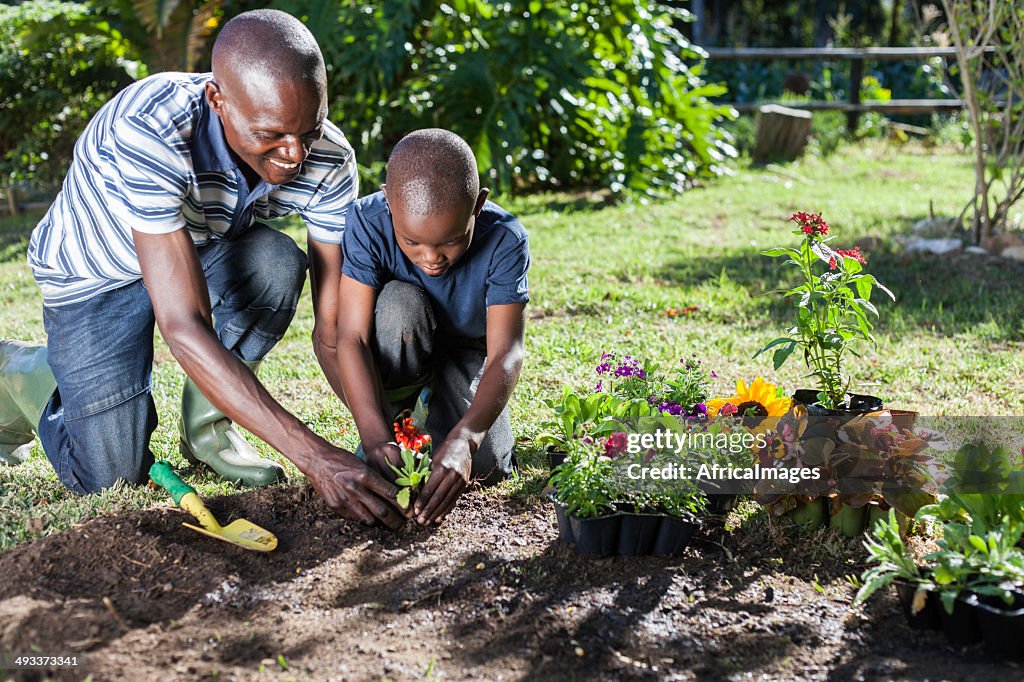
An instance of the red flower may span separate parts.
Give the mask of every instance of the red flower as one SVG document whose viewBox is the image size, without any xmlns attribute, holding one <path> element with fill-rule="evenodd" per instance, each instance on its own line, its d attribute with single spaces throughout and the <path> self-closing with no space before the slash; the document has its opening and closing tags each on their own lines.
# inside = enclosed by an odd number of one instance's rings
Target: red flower
<svg viewBox="0 0 1024 682">
<path fill-rule="evenodd" d="M 421 434 L 414 424 L 412 418 L 406 418 L 400 422 L 395 422 L 393 426 L 395 435 L 396 443 L 401 447 L 415 451 L 420 452 L 424 446 L 428 444 L 431 439 L 429 434 Z"/>
<path fill-rule="evenodd" d="M 868 263 L 861 253 L 859 246 L 852 249 L 848 250 L 837 249 L 836 253 L 844 257 L 850 257 L 862 264 Z"/>
<path fill-rule="evenodd" d="M 608 437 L 604 445 L 606 456 L 613 458 L 625 452 L 628 444 L 627 435 L 625 432 L 615 432 Z"/>
<path fill-rule="evenodd" d="M 738 407 L 729 403 L 725 403 L 720 409 L 719 413 L 724 416 L 735 416 L 738 412 Z"/>
<path fill-rule="evenodd" d="M 797 212 L 792 215 L 789 220 L 797 223 L 800 227 L 804 234 L 824 236 L 828 234 L 829 226 L 823 219 L 821 213 L 813 214 L 802 212 Z"/>
<path fill-rule="evenodd" d="M 835 270 L 837 266 L 837 262 L 835 257 L 831 257 L 829 260 L 829 264 L 830 270 Z"/>
</svg>

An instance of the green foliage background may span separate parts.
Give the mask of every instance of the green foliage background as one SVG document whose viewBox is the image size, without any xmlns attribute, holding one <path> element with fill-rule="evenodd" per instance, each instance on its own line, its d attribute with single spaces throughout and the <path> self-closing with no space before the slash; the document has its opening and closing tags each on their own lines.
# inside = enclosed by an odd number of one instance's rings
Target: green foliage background
<svg viewBox="0 0 1024 682">
<path fill-rule="evenodd" d="M 328 63 L 331 116 L 354 142 L 368 189 L 378 184 L 385 159 L 395 142 L 412 129 L 435 126 L 450 128 L 470 141 L 490 187 L 504 193 L 547 187 L 592 187 L 651 194 L 680 192 L 698 175 L 721 173 L 734 150 L 718 123 L 731 115 L 727 108 L 708 101 L 725 90 L 701 80 L 701 53 L 677 31 L 687 13 L 641 0 L 574 1 L 412 0 L 280 0 L 273 5 L 303 19 L 317 37 Z M 131 78 L 166 69 L 201 69 L 216 28 L 250 6 L 231 1 L 114 0 L 74 3 L 33 0 L 0 12 L 4 79 L 1 105 L 0 182 L 57 180 L 70 160 L 70 144 L 93 112 Z"/>
</svg>

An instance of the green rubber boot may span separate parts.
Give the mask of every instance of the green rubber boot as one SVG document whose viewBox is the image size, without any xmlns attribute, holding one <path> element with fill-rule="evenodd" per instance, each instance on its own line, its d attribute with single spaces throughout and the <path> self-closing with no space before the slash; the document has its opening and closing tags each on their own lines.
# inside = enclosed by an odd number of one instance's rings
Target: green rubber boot
<svg viewBox="0 0 1024 682">
<path fill-rule="evenodd" d="M 264 458 L 236 431 L 232 422 L 209 402 L 190 378 L 186 378 L 183 390 L 181 418 L 179 425 L 180 437 L 179 448 L 182 455 L 189 461 L 195 464 L 201 462 L 224 478 L 237 484 L 252 486 L 266 486 L 285 479 L 284 470 L 280 465 Z M 260 362 L 245 362 L 255 372 Z"/>
<path fill-rule="evenodd" d="M 0 462 L 8 464 L 20 464 L 30 455 L 35 438 L 35 432 L 43 411 L 56 389 L 56 381 L 47 363 L 47 348 L 13 341 L 0 341 Z"/>
</svg>

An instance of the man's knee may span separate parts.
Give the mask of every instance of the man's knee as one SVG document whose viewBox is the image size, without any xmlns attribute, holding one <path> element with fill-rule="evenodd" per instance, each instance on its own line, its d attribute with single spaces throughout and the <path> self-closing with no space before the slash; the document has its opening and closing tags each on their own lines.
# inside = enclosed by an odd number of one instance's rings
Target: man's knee
<svg viewBox="0 0 1024 682">
<path fill-rule="evenodd" d="M 63 484 L 76 493 L 83 494 L 98 492 L 112 486 L 120 480 L 137 485 L 147 483 L 149 468 L 155 460 L 149 448 L 151 436 L 157 425 L 157 415 L 151 394 L 146 391 L 111 408 L 78 419 L 64 420 L 65 412 L 58 399 L 52 401 L 41 423 L 40 438 L 47 455 Z"/>
<path fill-rule="evenodd" d="M 262 262 L 269 264 L 256 275 L 260 281 L 258 288 L 260 302 L 275 308 L 297 300 L 305 283 L 308 266 L 307 256 L 290 237 L 282 233 L 270 230 L 263 238 L 265 246 L 273 255 Z"/>
<path fill-rule="evenodd" d="M 99 466 L 94 463 L 81 466 L 75 477 L 84 494 L 98 493 L 113 486 L 121 480 L 131 485 L 143 485 L 149 481 L 149 471 L 155 459 L 148 449 L 142 452 L 131 453 L 111 462 L 105 462 Z"/>
</svg>

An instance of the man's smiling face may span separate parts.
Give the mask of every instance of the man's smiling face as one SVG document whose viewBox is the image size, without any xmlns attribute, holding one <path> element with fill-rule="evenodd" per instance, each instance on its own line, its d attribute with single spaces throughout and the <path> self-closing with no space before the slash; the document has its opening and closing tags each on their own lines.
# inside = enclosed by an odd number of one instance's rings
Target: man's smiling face
<svg viewBox="0 0 1024 682">
<path fill-rule="evenodd" d="M 262 179 L 273 185 L 286 184 L 298 175 L 313 143 L 322 137 L 327 111 L 326 94 L 309 81 L 283 81 L 260 75 L 241 77 L 230 74 L 222 80 L 208 82 L 206 94 L 211 108 L 220 118 L 227 143 L 240 160 Z"/>
</svg>

